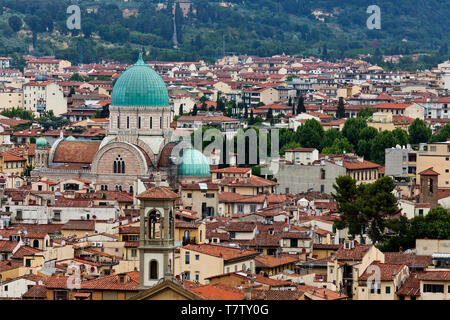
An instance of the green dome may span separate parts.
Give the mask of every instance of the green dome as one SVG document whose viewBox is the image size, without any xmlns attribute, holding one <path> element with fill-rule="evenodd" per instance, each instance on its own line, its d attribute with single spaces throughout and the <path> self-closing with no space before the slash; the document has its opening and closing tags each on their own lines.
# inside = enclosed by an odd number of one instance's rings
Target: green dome
<svg viewBox="0 0 450 320">
<path fill-rule="evenodd" d="M 41 137 L 39 137 L 36 141 L 36 146 L 39 147 L 47 147 L 48 144 L 45 138 Z"/>
<path fill-rule="evenodd" d="M 208 161 L 206 157 L 199 151 L 195 149 L 185 149 L 178 165 L 178 175 L 185 176 L 210 176 L 210 166 Z"/>
<path fill-rule="evenodd" d="M 111 106 L 169 106 L 169 101 L 168 92 L 165 84 L 159 74 L 147 65 L 142 58 L 142 54 L 140 54 L 138 61 L 124 72 L 117 80 L 114 86 L 111 99 Z"/>
<path fill-rule="evenodd" d="M 68 141 L 76 141 L 76 139 L 72 136 L 67 137 L 65 140 Z"/>
</svg>

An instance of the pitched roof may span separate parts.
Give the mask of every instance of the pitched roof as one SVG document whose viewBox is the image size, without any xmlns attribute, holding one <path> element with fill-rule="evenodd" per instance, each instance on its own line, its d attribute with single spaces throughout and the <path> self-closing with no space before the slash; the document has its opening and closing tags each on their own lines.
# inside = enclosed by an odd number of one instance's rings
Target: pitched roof
<svg viewBox="0 0 450 320">
<path fill-rule="evenodd" d="M 93 141 L 69 141 L 65 140 L 61 141 L 57 147 L 54 157 L 53 162 L 58 163 L 84 163 L 88 164 L 92 163 L 93 159 L 99 148 L 101 142 Z"/>
<path fill-rule="evenodd" d="M 87 281 L 81 283 L 81 289 L 105 290 L 138 291 L 139 285 L 139 271 L 133 271 L 125 274 L 127 278 L 126 283 L 120 283 L 119 278 L 120 274 L 116 274 L 102 277 L 95 279 Z"/>
<path fill-rule="evenodd" d="M 401 264 L 405 264 L 409 267 L 416 267 L 424 268 L 432 264 L 432 256 L 428 255 L 420 256 L 413 253 L 393 252 L 384 252 L 385 259 L 385 263 Z"/>
<path fill-rule="evenodd" d="M 343 247 L 339 248 L 335 255 L 335 257 L 339 260 L 362 260 L 362 259 L 367 252 L 372 246 L 373 245 L 369 245 L 357 244 L 354 248 L 350 249 L 346 249 Z"/>
<path fill-rule="evenodd" d="M 194 293 L 207 300 L 244 300 L 245 296 L 244 291 L 221 283 L 214 283 L 216 284 L 204 285 L 189 289 Z"/>
<path fill-rule="evenodd" d="M 93 220 L 70 220 L 66 223 L 65 223 L 61 230 L 95 230 L 95 221 Z"/>
<path fill-rule="evenodd" d="M 284 265 L 296 262 L 298 262 L 298 258 L 293 256 L 284 256 L 278 257 L 270 255 L 260 255 L 255 258 L 255 266 L 258 267 L 268 267 L 270 268 Z"/>
<path fill-rule="evenodd" d="M 450 281 L 450 271 L 444 270 L 446 271 L 442 270 L 435 271 L 427 270 L 418 276 L 419 280 L 434 281 Z"/>
<path fill-rule="evenodd" d="M 31 298 L 33 299 L 38 298 L 45 299 L 46 297 L 46 287 L 43 285 L 34 285 L 26 292 L 22 295 L 22 298 Z"/>
<path fill-rule="evenodd" d="M 201 244 L 197 245 L 189 244 L 183 247 L 186 250 L 190 250 L 217 257 L 223 258 L 225 260 L 230 260 L 244 257 L 248 257 L 250 258 L 260 254 L 259 252 L 251 250 L 243 250 L 243 249 L 226 246 L 209 244 Z"/>
<path fill-rule="evenodd" d="M 440 174 L 433 170 L 433 167 L 432 167 L 429 168 L 421 172 L 419 172 L 419 175 L 421 175 L 436 176 Z"/>
<path fill-rule="evenodd" d="M 418 278 L 416 273 L 411 273 L 401 287 L 397 290 L 396 294 L 400 296 L 420 296 L 420 281 Z"/>
<path fill-rule="evenodd" d="M 373 270 L 369 271 L 368 271 L 370 266 L 376 266 L 379 268 L 380 272 L 380 281 L 389 281 L 393 280 L 396 275 L 402 270 L 405 265 L 403 264 L 379 263 L 381 262 L 378 261 L 373 261 L 359 278 L 359 280 L 368 280 L 369 277 L 373 275 Z"/>
<path fill-rule="evenodd" d="M 143 200 L 174 200 L 180 197 L 179 196 L 179 195 L 175 193 L 166 187 L 156 186 L 157 187 L 152 187 L 143 192 L 136 197 L 137 198 Z"/>
</svg>

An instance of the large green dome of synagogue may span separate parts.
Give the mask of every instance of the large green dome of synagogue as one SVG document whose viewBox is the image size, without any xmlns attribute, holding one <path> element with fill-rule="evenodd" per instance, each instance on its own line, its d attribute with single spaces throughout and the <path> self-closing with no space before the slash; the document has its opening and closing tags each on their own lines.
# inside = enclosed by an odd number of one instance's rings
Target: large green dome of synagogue
<svg viewBox="0 0 450 320">
<path fill-rule="evenodd" d="M 138 61 L 124 72 L 117 80 L 114 86 L 111 99 L 111 106 L 169 106 L 169 98 L 166 86 L 160 75 L 146 64 L 142 58 L 142 54 L 140 54 Z"/>
</svg>

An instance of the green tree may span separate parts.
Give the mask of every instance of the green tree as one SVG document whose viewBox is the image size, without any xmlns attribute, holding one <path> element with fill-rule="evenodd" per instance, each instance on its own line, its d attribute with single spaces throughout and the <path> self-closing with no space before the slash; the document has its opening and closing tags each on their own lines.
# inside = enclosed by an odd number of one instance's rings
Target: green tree
<svg viewBox="0 0 450 320">
<path fill-rule="evenodd" d="M 9 16 L 8 23 L 9 25 L 14 32 L 19 32 L 17 31 L 21 30 L 23 23 L 21 19 L 17 16 L 15 15 L 10 17 Z"/>
<path fill-rule="evenodd" d="M 371 145 L 370 159 L 375 162 L 381 165 L 384 165 L 385 159 L 385 149 L 395 147 L 397 142 L 392 132 L 387 130 L 385 130 L 380 133 L 372 140 Z"/>
<path fill-rule="evenodd" d="M 348 153 L 353 151 L 353 147 L 346 138 L 336 138 L 332 146 L 330 147 L 323 148 L 321 153 L 326 154 L 339 154 Z"/>
<path fill-rule="evenodd" d="M 302 95 L 299 98 L 297 106 L 297 114 L 300 114 L 306 112 L 306 109 L 304 103 L 304 99 Z"/>
<path fill-rule="evenodd" d="M 429 141 L 431 137 L 432 133 L 431 129 L 427 127 L 426 123 L 422 120 L 416 118 L 413 122 L 408 128 L 409 138 L 410 143 L 413 144 L 425 143 Z"/>
<path fill-rule="evenodd" d="M 435 134 L 431 137 L 430 142 L 444 142 L 450 139 L 450 124 L 446 124 L 446 125 L 439 129 L 438 133 Z"/>
<path fill-rule="evenodd" d="M 371 118 L 375 110 L 369 107 L 361 107 L 358 113 L 358 117 L 362 118 L 367 119 Z"/>
<path fill-rule="evenodd" d="M 341 97 L 340 96 L 338 103 L 338 105 L 336 113 L 336 117 L 339 119 L 345 118 L 345 112 L 344 99 Z"/>
<path fill-rule="evenodd" d="M 348 119 L 347 119 L 344 125 L 342 132 L 344 137 L 346 137 L 352 145 L 357 145 L 358 143 L 361 130 L 362 130 L 367 127 L 367 124 L 365 119 L 361 118 L 350 118 Z"/>
<path fill-rule="evenodd" d="M 331 194 L 336 201 L 339 214 L 339 218 L 334 221 L 336 227 L 341 230 L 347 227 L 349 233 L 354 239 L 357 234 L 362 236 L 365 232 L 374 244 L 384 239 L 385 230 L 389 220 L 395 215 L 399 213 L 397 206 L 397 201 L 395 197 L 392 193 L 395 187 L 394 181 L 389 177 L 384 177 L 378 180 L 373 183 L 356 185 L 356 181 L 348 176 L 342 176 L 337 178 L 334 186 L 336 193 Z"/>
<path fill-rule="evenodd" d="M 324 130 L 321 124 L 317 120 L 313 119 L 309 119 L 302 125 L 297 128 L 297 135 L 296 139 L 303 147 L 310 148 L 315 148 L 320 151 L 322 149 L 322 145 L 324 133 Z"/>
<path fill-rule="evenodd" d="M 381 251 L 394 251 L 405 250 L 416 247 L 415 239 L 422 239 L 426 238 L 431 239 L 450 239 L 450 211 L 439 206 L 430 210 L 426 216 L 420 215 L 408 221 L 406 217 L 401 216 L 398 218 L 392 219 L 388 222 L 387 227 L 393 235 L 382 243 L 379 247 Z"/>
<path fill-rule="evenodd" d="M 400 128 L 397 128 L 392 131 L 392 132 L 396 140 L 396 144 L 397 144 L 401 146 L 405 146 L 408 144 L 409 140 L 408 133 L 404 130 Z"/>
</svg>

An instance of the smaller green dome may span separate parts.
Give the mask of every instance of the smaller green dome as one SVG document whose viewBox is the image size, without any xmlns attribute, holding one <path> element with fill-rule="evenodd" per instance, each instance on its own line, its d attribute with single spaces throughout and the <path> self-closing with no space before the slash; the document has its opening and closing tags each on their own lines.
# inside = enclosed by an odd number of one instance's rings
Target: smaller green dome
<svg viewBox="0 0 450 320">
<path fill-rule="evenodd" d="M 39 147 L 47 147 L 48 144 L 45 138 L 41 137 L 39 137 L 36 141 L 36 146 Z"/>
<path fill-rule="evenodd" d="M 208 161 L 206 157 L 199 151 L 195 149 L 185 149 L 178 165 L 178 175 L 183 176 L 210 176 L 210 166 Z"/>
<path fill-rule="evenodd" d="M 76 140 L 73 136 L 70 136 L 64 140 L 68 141 L 76 141 Z"/>
</svg>

